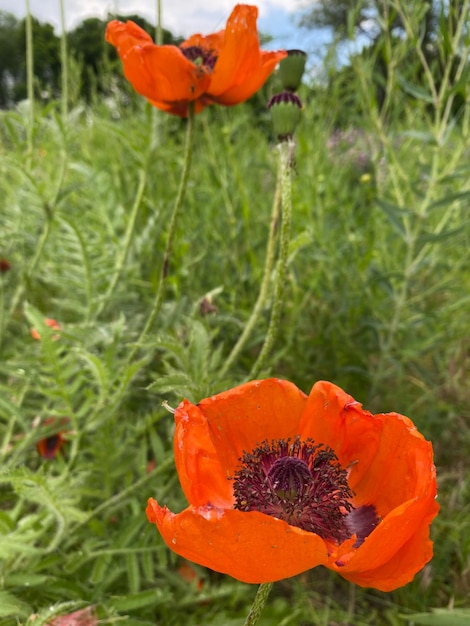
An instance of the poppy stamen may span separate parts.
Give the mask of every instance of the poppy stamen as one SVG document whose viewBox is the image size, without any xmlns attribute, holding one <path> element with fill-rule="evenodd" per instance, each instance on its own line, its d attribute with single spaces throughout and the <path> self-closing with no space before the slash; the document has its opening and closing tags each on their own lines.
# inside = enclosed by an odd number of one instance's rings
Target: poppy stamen
<svg viewBox="0 0 470 626">
<path fill-rule="evenodd" d="M 218 57 L 215 55 L 213 50 L 205 50 L 199 46 L 188 46 L 186 47 L 181 47 L 180 49 L 186 58 L 192 62 L 197 66 L 203 66 L 211 70 L 213 70 Z"/>
<path fill-rule="evenodd" d="M 273 440 L 270 444 L 266 439 L 251 452 L 245 452 L 240 460 L 240 468 L 235 472 L 234 483 L 235 508 L 244 511 L 259 511 L 285 521 L 289 524 L 319 535 L 326 540 L 341 542 L 351 537 L 355 532 L 347 522 L 348 515 L 354 508 L 350 500 L 354 495 L 347 482 L 347 471 L 342 468 L 333 450 L 322 444 L 317 444 L 311 439 L 301 440 L 298 435 L 294 440 L 288 439 Z"/>
</svg>

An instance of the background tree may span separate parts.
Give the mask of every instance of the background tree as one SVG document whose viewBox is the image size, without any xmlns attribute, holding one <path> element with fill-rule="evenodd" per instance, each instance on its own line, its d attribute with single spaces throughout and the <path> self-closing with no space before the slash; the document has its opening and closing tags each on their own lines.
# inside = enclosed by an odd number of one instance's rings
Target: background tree
<svg viewBox="0 0 470 626">
<path fill-rule="evenodd" d="M 103 94 L 109 92 L 109 82 L 106 78 L 110 69 L 114 75 L 121 75 L 120 65 L 115 49 L 105 42 L 105 32 L 107 23 L 112 19 L 118 19 L 122 21 L 131 20 L 135 22 L 153 37 L 155 33 L 155 26 L 139 15 L 114 16 L 108 13 L 107 19 L 103 20 L 96 18 L 88 18 L 84 20 L 72 31 L 68 35 L 69 50 L 80 65 L 80 92 L 87 102 L 91 101 L 93 95 L 99 93 Z M 163 38 L 165 45 L 177 42 L 170 31 L 163 29 Z"/>
<path fill-rule="evenodd" d="M 19 26 L 19 21 L 11 14 L 0 10 L 0 107 L 5 108 L 12 104 L 14 97 L 13 90 L 18 74 L 21 62 L 21 54 L 17 42 Z"/>
<path fill-rule="evenodd" d="M 60 56 L 60 39 L 55 35 L 53 25 L 46 23 L 42 23 L 37 19 L 32 17 L 34 60 L 34 74 L 36 81 L 36 87 L 37 95 L 44 98 L 56 97 L 60 87 L 60 75 L 61 71 Z M 21 55 L 17 80 L 14 90 L 16 102 L 26 97 L 26 22 L 24 18 L 19 24 L 15 48 Z"/>
</svg>

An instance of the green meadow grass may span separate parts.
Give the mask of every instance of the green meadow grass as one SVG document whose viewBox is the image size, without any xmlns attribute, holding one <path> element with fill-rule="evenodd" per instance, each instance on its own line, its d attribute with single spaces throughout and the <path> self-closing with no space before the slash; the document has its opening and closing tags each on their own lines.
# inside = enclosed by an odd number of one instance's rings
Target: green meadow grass
<svg viewBox="0 0 470 626">
<path fill-rule="evenodd" d="M 181 560 L 167 549 L 143 513 L 150 495 L 177 511 L 185 506 L 172 459 L 173 418 L 161 401 L 175 407 L 183 397 L 195 401 L 244 381 L 259 353 L 269 322 L 269 305 L 235 364 L 222 379 L 218 372 L 251 315 L 261 281 L 276 178 L 276 152 L 266 113 L 250 105 L 206 110 L 196 117 L 196 144 L 189 185 L 181 213 L 161 311 L 145 343 L 136 344 L 150 310 L 158 284 L 171 210 L 181 174 L 185 125 L 181 120 L 154 113 L 139 99 L 132 108 L 98 101 L 93 107 L 76 106 L 66 113 L 54 104 L 30 111 L 27 103 L 0 115 L 0 254 L 12 267 L 0 276 L 0 624 L 46 624 L 54 616 L 94 604 L 103 623 L 235 626 L 243 623 L 256 589 L 194 565 L 202 589 L 180 577 Z M 307 393 L 316 379 L 328 379 L 343 387 L 371 411 L 397 411 L 409 416 L 434 444 L 442 509 L 432 528 L 436 556 L 408 586 L 388 594 L 356 587 L 321 567 L 276 584 L 260 621 L 261 625 L 408 625 L 407 616 L 437 608 L 468 607 L 470 554 L 469 467 L 470 444 L 469 331 L 470 240 L 469 105 L 457 119 L 435 114 L 423 99 L 404 104 L 399 116 L 384 119 L 372 105 L 338 134 L 335 93 L 304 91 L 304 113 L 297 136 L 292 236 L 281 326 L 269 364 L 261 374 L 288 378 Z M 50 417 L 67 418 L 67 444 L 53 461 L 40 458 L 36 442 L 51 433 Z M 445 612 L 415 619 L 414 623 L 451 624 L 456 615 Z M 45 316 L 58 320 L 62 328 L 58 340 L 43 324 Z M 33 341 L 30 328 L 39 329 L 41 340 Z"/>
</svg>

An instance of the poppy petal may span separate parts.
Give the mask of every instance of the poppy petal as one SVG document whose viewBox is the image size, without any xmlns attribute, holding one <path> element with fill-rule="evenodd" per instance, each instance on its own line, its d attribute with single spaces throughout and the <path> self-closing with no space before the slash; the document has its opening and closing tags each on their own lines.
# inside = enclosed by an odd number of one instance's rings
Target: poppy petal
<svg viewBox="0 0 470 626">
<path fill-rule="evenodd" d="M 225 35 L 225 31 L 223 30 L 205 36 L 198 34 L 193 35 L 181 44 L 181 48 L 198 47 L 207 53 L 211 53 L 215 56 L 218 56 L 224 40 Z"/>
<path fill-rule="evenodd" d="M 55 458 L 62 447 L 65 440 L 61 433 L 59 433 L 42 439 L 38 441 L 36 445 L 39 453 L 43 458 L 50 460 Z"/>
<path fill-rule="evenodd" d="M 397 506 L 414 497 L 428 495 L 422 491 L 432 489 L 432 498 L 436 492 L 435 480 L 431 482 L 430 477 L 435 474 L 431 444 L 424 439 L 409 419 L 396 413 L 372 415 L 350 396 L 331 383 L 323 381 L 315 384 L 308 399 L 301 422 L 300 431 L 303 437 L 310 437 L 333 448 L 343 466 L 350 471 L 348 482 L 356 494 L 355 506 L 374 504 L 379 516 L 384 517 Z"/>
<path fill-rule="evenodd" d="M 360 456 L 361 464 L 359 468 L 355 468 L 354 477 L 357 481 L 358 472 L 366 472 L 380 440 L 381 430 L 381 420 L 375 420 L 371 414 L 361 411 L 361 405 L 339 387 L 327 381 L 318 381 L 312 388 L 301 419 L 300 432 L 303 438 L 311 438 L 317 442 L 330 446 L 335 452 L 343 467 L 355 467 Z M 350 485 L 354 490 L 354 485 L 350 476 Z"/>
<path fill-rule="evenodd" d="M 316 566 L 327 563 L 330 559 L 325 542 L 317 535 L 289 525 L 283 521 L 258 512 L 243 512 L 236 510 L 227 510 L 210 507 L 189 507 L 182 512 L 175 515 L 165 507 L 160 507 L 154 499 L 149 498 L 146 514 L 150 522 L 155 523 L 166 544 L 176 553 L 191 561 L 219 572 L 227 574 L 243 582 L 254 584 L 270 582 L 292 576 Z"/>
<path fill-rule="evenodd" d="M 278 61 L 287 56 L 286 52 L 261 53 L 256 23 L 258 14 L 258 7 L 246 5 L 236 5 L 226 24 L 225 33 L 214 69 L 208 93 L 215 101 L 225 104 L 234 104 L 244 101 L 252 95 L 260 88 L 274 68 Z"/>
<path fill-rule="evenodd" d="M 188 502 L 196 506 L 210 504 L 221 507 L 231 507 L 234 501 L 232 485 L 220 464 L 219 457 L 212 441 L 207 420 L 199 408 L 185 400 L 178 407 L 175 414 L 176 427 L 174 441 L 174 452 L 176 466 L 181 486 Z"/>
<path fill-rule="evenodd" d="M 131 21 L 124 23 L 114 20 L 108 24 L 106 31 L 106 40 L 115 46 L 122 61 L 125 75 L 136 91 L 151 101 L 173 103 L 193 101 L 200 97 L 206 90 L 210 83 L 210 77 L 206 68 L 202 66 L 197 66 L 187 59 L 178 47 L 169 45 L 158 46 L 154 44 L 148 34 L 136 24 Z"/>
<path fill-rule="evenodd" d="M 232 476 L 244 452 L 249 452 L 265 439 L 294 438 L 299 432 L 300 419 L 307 399 L 306 395 L 293 384 L 285 380 L 272 378 L 243 384 L 228 391 L 203 400 L 197 405 L 208 421 L 212 440 L 219 457 L 221 465 L 226 475 Z"/>
<path fill-rule="evenodd" d="M 187 117 L 188 113 L 188 103 L 183 101 L 182 102 L 174 103 L 158 102 L 152 99 L 148 99 L 151 104 L 157 108 L 165 112 L 182 117 Z M 197 113 L 203 110 L 207 106 L 212 103 L 202 97 L 194 102 L 194 112 Z"/>
<path fill-rule="evenodd" d="M 434 517 L 438 510 L 438 506 L 433 498 L 416 498 L 400 505 L 382 520 L 365 540 L 363 544 L 346 559 L 343 571 L 348 571 L 374 569 L 381 566 L 393 556 L 410 538 L 429 516 Z"/>
<path fill-rule="evenodd" d="M 439 510 L 439 506 L 436 502 L 428 503 L 415 503 L 404 507 L 377 527 L 347 564 L 343 567 L 333 564 L 327 566 L 355 584 L 366 587 L 373 587 L 382 591 L 391 591 L 406 584 L 429 562 L 433 555 L 433 544 L 429 537 L 431 522 Z M 403 526 L 408 527 L 406 540 L 399 547 L 395 539 L 403 537 L 402 530 Z M 427 506 L 427 512 L 422 515 Z"/>
<path fill-rule="evenodd" d="M 213 96 L 213 101 L 219 104 L 229 106 L 243 102 L 256 93 L 264 84 L 273 71 L 277 64 L 286 56 L 284 52 L 264 52 L 262 55 L 262 62 L 256 71 L 253 71 L 250 77 L 241 84 L 227 90 L 223 93 L 217 96 Z M 208 93 L 212 94 L 212 83 Z"/>
</svg>

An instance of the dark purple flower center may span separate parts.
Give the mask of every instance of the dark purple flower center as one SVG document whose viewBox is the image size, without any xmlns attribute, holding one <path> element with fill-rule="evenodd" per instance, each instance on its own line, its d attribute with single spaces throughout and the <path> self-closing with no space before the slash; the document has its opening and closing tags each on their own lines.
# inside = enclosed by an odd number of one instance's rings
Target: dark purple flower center
<svg viewBox="0 0 470 626">
<path fill-rule="evenodd" d="M 196 65 L 201 66 L 201 65 L 213 70 L 218 57 L 215 55 L 213 50 L 205 50 L 199 46 L 189 46 L 187 47 L 182 47 L 180 48 L 185 57 Z"/>
<path fill-rule="evenodd" d="M 354 493 L 348 485 L 346 470 L 342 469 L 333 450 L 322 444 L 317 444 L 311 439 L 301 440 L 298 435 L 295 439 L 264 441 L 251 452 L 245 452 L 240 460 L 240 468 L 235 472 L 234 485 L 235 508 L 242 511 L 258 511 L 285 521 L 289 524 L 317 534 L 327 540 L 339 543 L 357 534 L 356 548 L 379 522 L 373 505 L 355 509 L 351 502 Z"/>
</svg>

